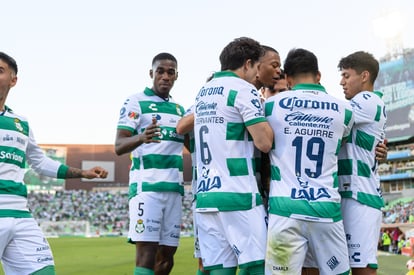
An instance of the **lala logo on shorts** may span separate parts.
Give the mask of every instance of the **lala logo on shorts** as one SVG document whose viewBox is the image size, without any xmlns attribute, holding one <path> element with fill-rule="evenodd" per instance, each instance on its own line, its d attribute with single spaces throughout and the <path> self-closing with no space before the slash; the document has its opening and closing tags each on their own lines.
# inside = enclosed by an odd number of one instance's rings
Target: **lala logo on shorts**
<svg viewBox="0 0 414 275">
<path fill-rule="evenodd" d="M 145 229 L 145 226 L 142 219 L 138 219 L 140 220 L 137 220 L 137 225 L 136 223 L 135 229 L 137 233 L 143 233 Z"/>
</svg>

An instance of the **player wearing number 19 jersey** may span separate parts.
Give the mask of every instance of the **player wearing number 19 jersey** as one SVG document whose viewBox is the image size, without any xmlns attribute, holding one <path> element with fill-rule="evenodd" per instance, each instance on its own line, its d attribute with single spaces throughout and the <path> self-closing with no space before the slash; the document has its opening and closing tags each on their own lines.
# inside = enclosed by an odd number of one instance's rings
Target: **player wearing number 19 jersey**
<svg viewBox="0 0 414 275">
<path fill-rule="evenodd" d="M 194 117 L 194 129 L 196 149 L 197 168 L 196 216 L 198 227 L 198 234 L 203 263 L 205 269 L 228 275 L 235 274 L 237 266 L 253 274 L 264 274 L 264 262 L 266 239 L 265 211 L 256 182 L 253 153 L 253 144 L 265 152 L 270 151 L 273 134 L 264 116 L 259 94 L 251 83 L 256 78 L 258 61 L 262 53 L 262 48 L 258 42 L 249 38 L 238 38 L 228 44 L 223 50 L 220 56 L 222 71 L 214 74 L 214 78 L 203 86 L 196 97 Z"/>
<path fill-rule="evenodd" d="M 288 53 L 284 66 L 292 90 L 281 93 L 269 98 L 265 103 L 266 116 L 274 132 L 274 148 L 269 152 L 271 163 L 271 178 L 269 198 L 269 223 L 266 262 L 266 274 L 300 274 L 307 252 L 313 255 L 321 274 L 347 274 L 349 270 L 347 249 L 340 208 L 340 196 L 338 190 L 337 167 L 337 156 L 343 140 L 349 135 L 353 122 L 352 110 L 348 104 L 327 94 L 323 86 L 318 84 L 320 76 L 316 56 L 307 50 L 295 49 Z"/>
</svg>

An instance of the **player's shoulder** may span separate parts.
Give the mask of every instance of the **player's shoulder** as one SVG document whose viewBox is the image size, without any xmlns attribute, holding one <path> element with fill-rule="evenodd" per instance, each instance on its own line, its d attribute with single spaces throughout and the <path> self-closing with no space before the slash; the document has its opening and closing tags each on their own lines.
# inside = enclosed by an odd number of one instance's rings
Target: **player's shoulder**
<svg viewBox="0 0 414 275">
<path fill-rule="evenodd" d="M 26 116 L 15 113 L 12 109 L 6 106 L 6 112 L 4 113 L 4 117 L 5 116 L 17 119 L 21 121 L 26 121 L 28 120 Z"/>
</svg>

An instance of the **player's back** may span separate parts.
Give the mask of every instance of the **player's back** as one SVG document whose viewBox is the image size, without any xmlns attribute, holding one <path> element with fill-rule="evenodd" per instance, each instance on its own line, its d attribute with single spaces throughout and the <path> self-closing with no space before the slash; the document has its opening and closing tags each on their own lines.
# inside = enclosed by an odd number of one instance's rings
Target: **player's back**
<svg viewBox="0 0 414 275">
<path fill-rule="evenodd" d="M 215 74 L 214 78 L 203 86 L 196 98 L 194 129 L 196 149 L 198 182 L 197 191 L 197 207 L 203 204 L 207 208 L 227 210 L 233 206 L 235 211 L 246 207 L 250 209 L 255 202 L 258 191 L 255 179 L 253 160 L 253 142 L 245 126 L 260 121 L 265 121 L 259 95 L 253 86 L 230 72 L 221 72 Z"/>
<path fill-rule="evenodd" d="M 339 100 L 327 94 L 322 86 L 313 84 L 295 86 L 295 90 L 282 93 L 277 95 L 266 102 L 266 116 L 275 133 L 274 142 L 274 148 L 270 153 L 272 167 L 270 193 L 270 211 L 283 216 L 293 216 L 299 218 L 331 221 L 340 219 L 339 208 L 340 197 L 337 189 L 338 185 L 337 178 L 337 157 L 343 138 L 349 135 L 353 120 L 351 109 L 347 103 Z"/>
</svg>

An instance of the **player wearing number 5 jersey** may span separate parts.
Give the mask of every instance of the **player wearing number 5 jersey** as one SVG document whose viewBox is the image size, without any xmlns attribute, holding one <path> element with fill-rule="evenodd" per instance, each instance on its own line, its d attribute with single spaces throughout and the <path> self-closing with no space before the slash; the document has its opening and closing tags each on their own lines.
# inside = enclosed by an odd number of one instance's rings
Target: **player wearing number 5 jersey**
<svg viewBox="0 0 414 275">
<path fill-rule="evenodd" d="M 170 92 L 178 76 L 176 58 L 168 53 L 160 53 L 153 58 L 150 76 L 154 82 L 152 88 L 147 88 L 142 92 L 133 95 L 128 98 L 121 109 L 115 144 L 115 150 L 118 155 L 132 153 L 132 163 L 129 182 L 129 212 L 130 220 L 128 237 L 130 242 L 136 245 L 136 253 L 134 275 L 169 274 L 173 266 L 173 257 L 178 247 L 180 234 L 182 197 L 184 189 L 182 183 L 182 173 L 183 169 L 182 154 L 184 137 L 176 133 L 176 123 L 184 115 L 184 108 L 172 99 Z"/>
<path fill-rule="evenodd" d="M 195 102 L 194 125 L 197 165 L 196 217 L 198 225 L 198 235 L 204 268 L 211 271 L 211 275 L 218 274 L 227 275 L 236 274 L 237 266 L 253 274 L 264 274 L 264 262 L 266 239 L 265 209 L 256 183 L 253 153 L 253 145 L 266 153 L 270 150 L 273 138 L 273 133 L 265 118 L 258 91 L 251 83 L 256 79 L 258 62 L 263 53 L 261 45 L 255 40 L 248 38 L 238 38 L 228 44 L 223 50 L 220 56 L 221 72 L 215 73 L 212 80 L 207 83 L 200 89 Z"/>
<path fill-rule="evenodd" d="M 289 52 L 284 65 L 288 83 L 292 90 L 281 93 L 269 98 L 265 103 L 266 116 L 274 132 L 274 148 L 270 151 L 271 169 L 271 178 L 269 198 L 269 223 L 266 262 L 266 274 L 300 274 L 306 254 L 309 252 L 314 258 L 321 274 L 349 274 L 349 265 L 347 247 L 340 209 L 340 196 L 338 190 L 337 165 L 337 156 L 342 143 L 350 133 L 353 122 L 351 106 L 329 95 L 319 83 L 320 75 L 316 55 L 304 49 L 294 49 Z"/>
</svg>

